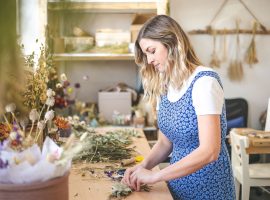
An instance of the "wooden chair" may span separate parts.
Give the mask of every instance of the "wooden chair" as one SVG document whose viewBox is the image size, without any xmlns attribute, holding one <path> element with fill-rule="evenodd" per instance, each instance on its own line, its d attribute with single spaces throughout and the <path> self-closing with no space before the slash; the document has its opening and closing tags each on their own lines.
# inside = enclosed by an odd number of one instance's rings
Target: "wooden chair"
<svg viewBox="0 0 270 200">
<path fill-rule="evenodd" d="M 249 164 L 249 154 L 246 153 L 246 149 L 249 145 L 248 137 L 240 135 L 231 130 L 230 136 L 231 140 L 232 152 L 232 166 L 233 172 L 236 188 L 236 199 L 239 200 L 240 186 L 241 184 L 242 186 L 241 200 L 249 200 L 250 191 L 250 187 L 270 186 L 270 163 L 263 163 Z"/>
</svg>

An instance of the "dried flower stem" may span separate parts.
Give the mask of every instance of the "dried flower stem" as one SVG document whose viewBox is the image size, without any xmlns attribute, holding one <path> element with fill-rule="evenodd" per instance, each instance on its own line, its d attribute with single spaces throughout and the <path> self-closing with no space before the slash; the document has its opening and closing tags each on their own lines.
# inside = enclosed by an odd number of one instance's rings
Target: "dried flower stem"
<svg viewBox="0 0 270 200">
<path fill-rule="evenodd" d="M 3 116 L 7 124 L 11 131 L 12 130 L 12 126 L 11 128 L 9 121 L 8 123 L 8 120 L 5 115 L 4 113 Z"/>
<path fill-rule="evenodd" d="M 31 129 L 30 130 L 29 135 L 31 136 L 34 125 L 34 121 L 32 121 Z"/>
<path fill-rule="evenodd" d="M 34 141 L 37 142 L 40 135 L 42 131 L 41 129 L 38 129 L 38 127 L 37 126 L 38 134 L 36 134 L 36 136 Z M 47 120 L 45 120 L 44 124 L 46 124 L 47 123 Z M 37 133 L 37 132 L 36 132 Z"/>
<path fill-rule="evenodd" d="M 90 160 L 91 163 L 93 159 L 96 154 L 98 148 L 98 144 L 97 142 L 95 152 L 94 153 Z"/>
</svg>

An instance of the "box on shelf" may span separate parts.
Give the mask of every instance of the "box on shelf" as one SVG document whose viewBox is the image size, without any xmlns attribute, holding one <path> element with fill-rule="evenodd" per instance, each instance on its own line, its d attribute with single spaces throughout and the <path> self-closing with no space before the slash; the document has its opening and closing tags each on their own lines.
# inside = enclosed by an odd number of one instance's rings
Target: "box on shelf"
<svg viewBox="0 0 270 200">
<path fill-rule="evenodd" d="M 141 28 L 146 21 L 152 17 L 157 15 L 154 13 L 148 13 L 146 14 L 136 14 L 132 22 L 130 30 L 131 30 L 131 41 L 133 44 L 136 40 L 138 34 Z"/>
<path fill-rule="evenodd" d="M 98 101 L 99 113 L 101 113 L 108 122 L 112 123 L 114 112 L 117 112 L 122 115 L 131 115 L 132 109 L 132 107 L 131 102 L 132 102 L 131 97 L 131 93 L 129 92 L 99 92 L 98 95 Z"/>
<path fill-rule="evenodd" d="M 95 34 L 95 38 L 96 46 L 100 47 L 108 45 L 119 45 L 125 43 L 130 43 L 131 39 L 130 31 L 125 31 L 117 29 L 98 29 Z"/>
<path fill-rule="evenodd" d="M 57 38 L 53 38 L 53 49 L 54 53 L 64 53 L 65 51 L 65 42 L 64 38 L 56 37 Z"/>
<path fill-rule="evenodd" d="M 86 50 L 90 48 L 94 45 L 94 38 L 92 37 L 88 37 L 84 36 L 86 37 L 65 37 L 65 48 L 66 52 L 75 51 L 82 51 Z"/>
</svg>

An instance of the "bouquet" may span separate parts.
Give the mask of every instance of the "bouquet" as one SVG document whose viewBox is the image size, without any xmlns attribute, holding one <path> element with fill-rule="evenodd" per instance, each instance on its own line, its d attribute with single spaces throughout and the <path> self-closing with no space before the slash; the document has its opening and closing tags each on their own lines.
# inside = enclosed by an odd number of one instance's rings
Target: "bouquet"
<svg viewBox="0 0 270 200">
<path fill-rule="evenodd" d="M 86 133 L 81 135 L 80 139 L 76 139 L 75 135 L 72 133 L 65 143 L 60 148 L 51 138 L 47 137 L 44 142 L 42 136 L 44 130 L 50 121 L 52 121 L 54 117 L 54 112 L 51 108 L 54 104 L 54 93 L 51 89 L 47 89 L 47 99 L 40 112 L 33 108 L 29 114 L 29 119 L 17 119 L 15 114 L 16 106 L 15 104 L 10 104 L 5 107 L 6 112 L 3 115 L 3 122 L 0 122 L 0 183 L 12 183 L 16 184 L 27 183 L 31 183 L 39 181 L 43 181 L 62 176 L 69 171 L 72 158 L 84 148 L 84 138 L 86 137 Z M 27 128 L 28 121 L 30 121 L 30 127 Z M 42 114 L 45 109 L 46 111 L 43 116 Z M 42 142 L 40 144 L 40 137 Z"/>
</svg>

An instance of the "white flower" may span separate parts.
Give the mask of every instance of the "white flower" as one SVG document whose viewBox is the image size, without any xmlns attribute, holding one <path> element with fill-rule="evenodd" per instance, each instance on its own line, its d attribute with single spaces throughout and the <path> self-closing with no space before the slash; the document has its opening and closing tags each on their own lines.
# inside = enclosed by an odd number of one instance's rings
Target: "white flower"
<svg viewBox="0 0 270 200">
<path fill-rule="evenodd" d="M 86 124 L 86 122 L 85 121 L 81 121 L 80 124 L 81 126 L 85 126 Z"/>
<path fill-rule="evenodd" d="M 51 107 L 54 105 L 55 101 L 54 97 L 51 97 L 47 98 L 47 99 L 45 104 Z"/>
<path fill-rule="evenodd" d="M 63 82 L 67 81 L 67 78 L 65 74 L 63 74 L 65 73 L 61 74 L 60 78 L 62 82 L 63 80 Z"/>
<path fill-rule="evenodd" d="M 39 114 L 36 109 L 32 109 L 29 115 L 29 119 L 33 122 L 36 122 L 34 121 L 38 120 L 39 116 Z"/>
<path fill-rule="evenodd" d="M 63 87 L 61 83 L 57 83 L 56 85 L 56 89 L 57 87 L 58 89 Z"/>
<path fill-rule="evenodd" d="M 73 118 L 74 121 L 79 121 L 80 118 L 78 117 L 80 116 L 74 115 Z"/>
<path fill-rule="evenodd" d="M 11 139 L 11 140 L 15 140 L 17 136 L 17 133 L 13 131 L 14 132 L 11 132 L 9 136 Z"/>
<path fill-rule="evenodd" d="M 72 117 L 70 116 L 68 116 L 67 119 L 69 122 L 72 122 Z"/>
<path fill-rule="evenodd" d="M 13 103 L 9 103 L 11 104 L 6 105 L 5 109 L 7 113 L 8 112 L 9 114 L 9 112 L 13 113 L 15 110 L 16 109 L 16 105 Z"/>
<path fill-rule="evenodd" d="M 46 93 L 46 94 L 48 98 L 53 97 L 55 93 L 54 92 L 51 88 L 49 88 Z"/>
<path fill-rule="evenodd" d="M 45 122 L 46 121 L 42 120 L 38 122 L 37 127 L 39 130 L 43 130 L 45 127 Z"/>
<path fill-rule="evenodd" d="M 52 110 L 48 110 L 50 111 L 46 112 L 45 116 L 45 120 L 48 121 L 53 119 L 54 117 L 54 111 Z"/>
</svg>

